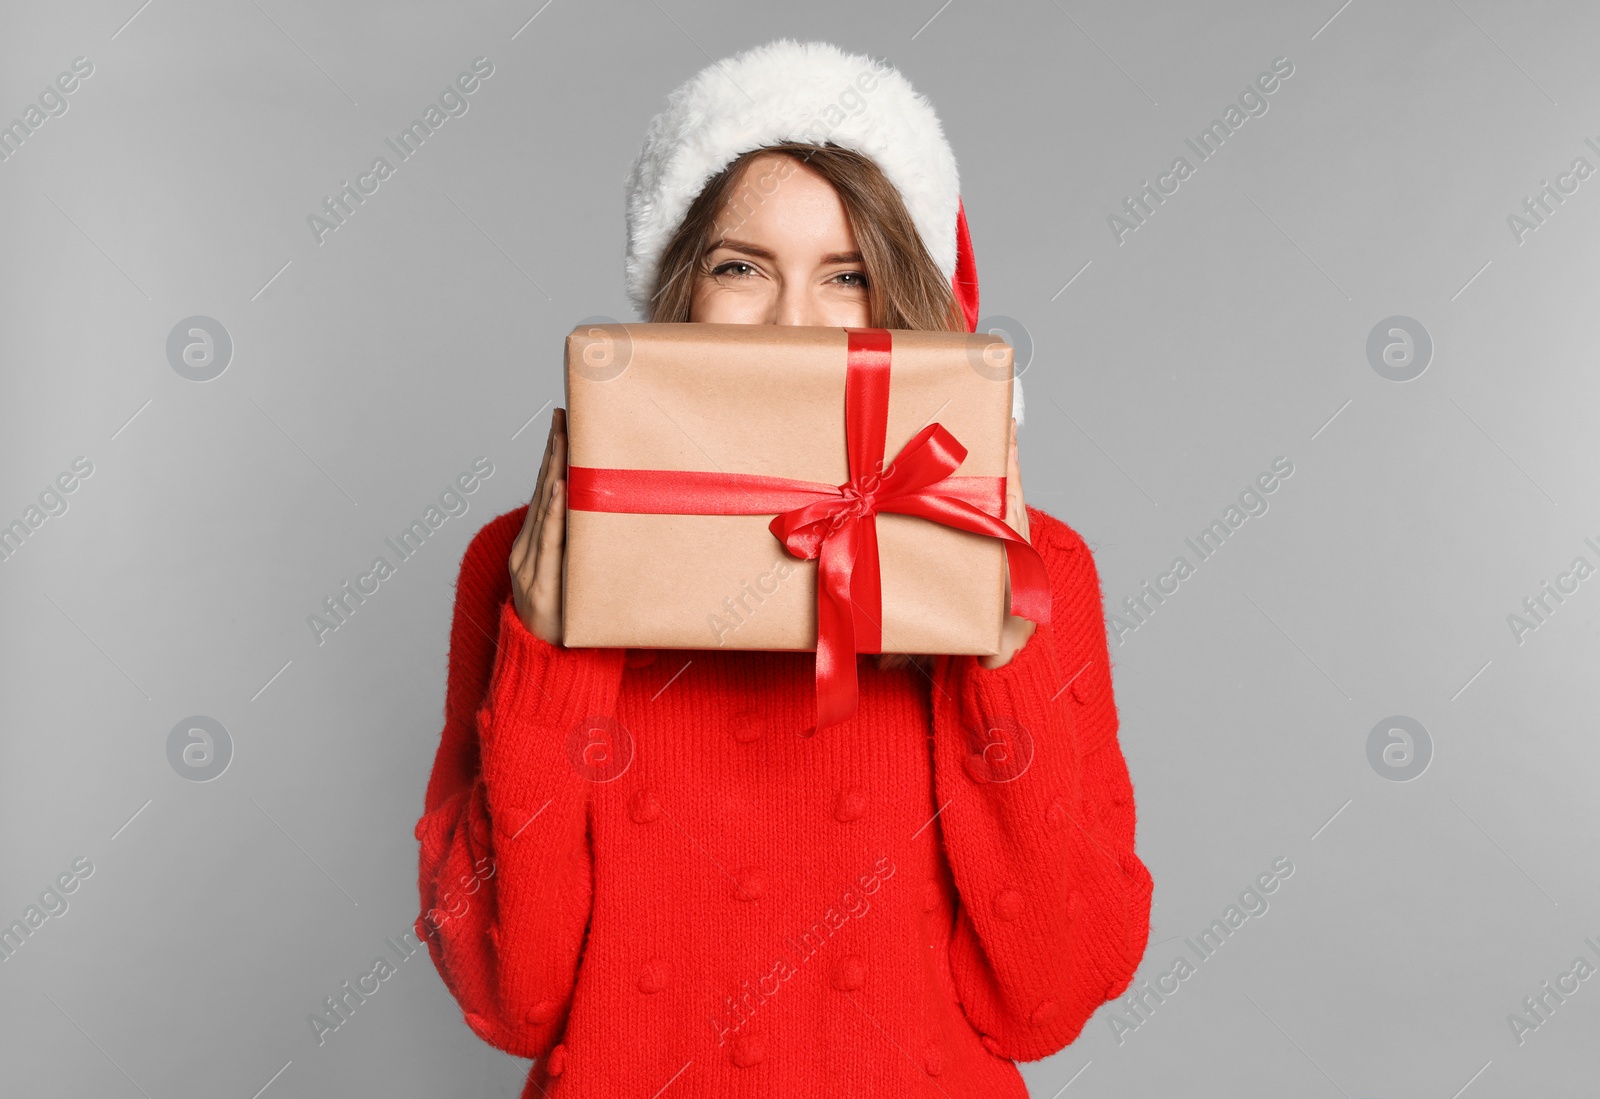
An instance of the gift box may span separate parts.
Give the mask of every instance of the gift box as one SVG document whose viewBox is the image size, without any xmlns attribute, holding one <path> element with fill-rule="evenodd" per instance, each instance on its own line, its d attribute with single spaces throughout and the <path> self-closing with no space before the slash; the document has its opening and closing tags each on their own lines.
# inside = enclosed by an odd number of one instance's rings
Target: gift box
<svg viewBox="0 0 1600 1099">
<path fill-rule="evenodd" d="M 570 646 L 818 651 L 819 728 L 854 712 L 855 654 L 876 652 L 994 654 L 999 649 L 1007 563 L 1011 569 L 1012 612 L 1047 621 L 1049 599 L 1042 561 L 1003 521 L 1011 407 L 1011 347 L 990 334 L 858 328 L 686 323 L 581 325 L 566 340 L 565 385 L 568 419 L 568 504 L 563 593 L 563 644 Z"/>
</svg>

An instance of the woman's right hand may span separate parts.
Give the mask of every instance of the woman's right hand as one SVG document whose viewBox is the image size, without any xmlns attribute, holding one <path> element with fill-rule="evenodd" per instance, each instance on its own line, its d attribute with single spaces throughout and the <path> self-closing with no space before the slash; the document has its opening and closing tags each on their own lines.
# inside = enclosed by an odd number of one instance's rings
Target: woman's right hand
<svg viewBox="0 0 1600 1099">
<path fill-rule="evenodd" d="M 513 600 L 520 619 L 531 634 L 551 644 L 560 644 L 562 633 L 562 578 L 566 508 L 567 433 L 565 408 L 553 410 L 550 432 L 536 487 L 522 527 L 512 547 L 509 562 Z"/>
</svg>

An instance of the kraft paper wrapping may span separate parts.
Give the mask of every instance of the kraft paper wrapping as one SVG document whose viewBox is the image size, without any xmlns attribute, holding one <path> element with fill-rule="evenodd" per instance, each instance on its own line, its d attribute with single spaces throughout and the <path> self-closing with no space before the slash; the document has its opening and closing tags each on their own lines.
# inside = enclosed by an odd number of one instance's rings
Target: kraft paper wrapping
<svg viewBox="0 0 1600 1099">
<path fill-rule="evenodd" d="M 682 323 L 582 325 L 566 339 L 565 372 L 569 465 L 763 474 L 840 484 L 849 478 L 845 431 L 846 330 L 838 327 Z M 568 647 L 608 647 L 814 651 L 817 639 L 817 561 L 794 558 L 768 528 L 772 515 L 662 515 L 568 510 L 564 561 L 563 642 Z M 904 514 L 877 514 L 885 652 L 992 655 L 998 651 L 1004 615 L 1004 551 L 1002 541 Z M 969 451 L 956 476 L 1006 475 L 1011 411 L 1012 348 L 990 334 L 892 330 L 892 364 L 884 464 L 930 421 L 942 423 Z"/>
</svg>

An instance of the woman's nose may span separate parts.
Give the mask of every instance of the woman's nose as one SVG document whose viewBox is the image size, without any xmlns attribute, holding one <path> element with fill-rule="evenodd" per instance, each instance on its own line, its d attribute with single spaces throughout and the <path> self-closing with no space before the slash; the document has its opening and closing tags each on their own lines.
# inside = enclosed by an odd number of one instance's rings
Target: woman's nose
<svg viewBox="0 0 1600 1099">
<path fill-rule="evenodd" d="M 801 326 L 814 325 L 820 323 L 816 318 L 816 304 L 806 285 L 788 281 L 780 291 L 776 305 L 773 323 L 782 325 Z"/>
</svg>

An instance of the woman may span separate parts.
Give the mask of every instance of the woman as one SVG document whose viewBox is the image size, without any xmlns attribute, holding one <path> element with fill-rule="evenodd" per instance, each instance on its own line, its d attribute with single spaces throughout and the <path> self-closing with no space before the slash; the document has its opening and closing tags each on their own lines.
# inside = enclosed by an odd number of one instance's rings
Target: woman
<svg viewBox="0 0 1600 1099">
<path fill-rule="evenodd" d="M 1146 946 L 1152 879 L 1134 852 L 1134 797 L 1119 744 L 1097 573 L 1090 551 L 1068 525 L 1022 502 L 1013 419 L 1007 519 L 1044 557 L 1053 587 L 1050 626 L 1008 616 L 996 656 L 863 657 L 856 717 L 815 736 L 814 655 L 790 652 L 570 649 L 559 646 L 567 437 L 557 409 L 532 502 L 485 525 L 463 558 L 451 637 L 445 728 L 416 833 L 421 844 L 419 933 L 474 1032 L 500 1049 L 535 1060 L 523 1096 L 1026 1096 L 1014 1060 L 1042 1059 L 1074 1040 L 1093 1010 L 1126 988 Z M 975 276 L 950 153 L 931 109 L 894 70 L 823 44 L 780 41 L 709 67 L 676 92 L 655 122 L 630 179 L 628 287 L 650 320 L 971 330 L 976 313 Z"/>
</svg>

